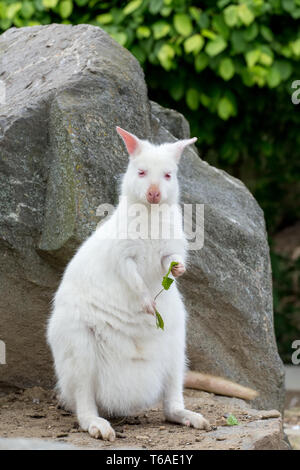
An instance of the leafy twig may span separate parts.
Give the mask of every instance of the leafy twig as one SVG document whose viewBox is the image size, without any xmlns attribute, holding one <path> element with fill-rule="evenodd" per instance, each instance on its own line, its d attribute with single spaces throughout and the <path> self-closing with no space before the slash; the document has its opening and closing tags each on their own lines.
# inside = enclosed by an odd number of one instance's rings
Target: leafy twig
<svg viewBox="0 0 300 470">
<path fill-rule="evenodd" d="M 159 295 L 165 290 L 168 290 L 172 284 L 174 280 L 175 279 L 170 278 L 169 275 L 170 274 L 173 267 L 178 264 L 178 262 L 172 261 L 170 265 L 169 269 L 167 273 L 163 278 L 162 283 L 163 289 L 161 289 L 155 297 L 154 300 L 156 300 Z M 156 318 L 156 324 L 157 328 L 162 328 L 160 329 L 164 330 L 164 323 L 163 319 L 160 314 L 157 310 L 155 310 Z"/>
</svg>

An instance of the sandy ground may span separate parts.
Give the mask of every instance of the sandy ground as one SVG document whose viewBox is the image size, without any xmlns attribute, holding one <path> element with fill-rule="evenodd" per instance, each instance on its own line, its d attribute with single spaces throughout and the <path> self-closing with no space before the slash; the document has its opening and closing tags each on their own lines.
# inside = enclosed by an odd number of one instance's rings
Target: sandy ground
<svg viewBox="0 0 300 470">
<path fill-rule="evenodd" d="M 253 413 L 249 414 L 249 410 L 243 401 L 224 397 L 219 397 L 209 393 L 192 390 L 185 390 L 185 400 L 187 408 L 200 412 L 208 419 L 213 427 L 212 431 L 203 431 L 165 422 L 160 407 L 154 408 L 145 413 L 135 417 L 115 419 L 110 421 L 117 433 L 117 438 L 114 444 L 93 439 L 79 428 L 75 416 L 60 408 L 53 393 L 38 387 L 22 391 L 15 391 L 0 397 L 0 436 L 8 438 L 16 437 L 37 438 L 66 443 L 86 448 L 101 448 L 109 449 L 124 448 L 173 449 L 241 449 L 245 437 L 244 426 L 240 426 L 241 434 L 235 435 L 234 440 L 230 435 L 226 419 L 227 415 L 231 413 L 235 415 L 241 425 L 246 425 L 260 418 Z M 219 430 L 225 430 L 224 434 L 220 437 Z"/>
</svg>

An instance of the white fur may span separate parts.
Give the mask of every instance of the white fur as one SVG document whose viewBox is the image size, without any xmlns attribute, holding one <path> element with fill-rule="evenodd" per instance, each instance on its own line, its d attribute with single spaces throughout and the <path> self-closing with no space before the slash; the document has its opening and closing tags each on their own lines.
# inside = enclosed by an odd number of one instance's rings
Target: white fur
<svg viewBox="0 0 300 470">
<path fill-rule="evenodd" d="M 65 406 L 77 413 L 80 426 L 94 437 L 114 441 L 115 433 L 108 421 L 102 417 L 129 415 L 150 407 L 162 399 L 167 420 L 206 429 L 209 425 L 202 415 L 185 410 L 182 393 L 185 367 L 185 327 L 186 313 L 183 301 L 175 282 L 168 291 L 163 291 L 156 301 L 156 307 L 164 319 L 165 325 L 164 332 L 156 327 L 155 316 L 148 314 L 154 310 L 154 298 L 161 289 L 161 279 L 166 273 L 171 261 L 177 261 L 184 265 L 186 257 L 186 241 L 181 227 L 182 223 L 179 206 L 176 206 L 173 222 L 181 234 L 180 239 L 119 239 L 118 216 L 126 204 L 142 203 L 149 213 L 153 205 L 147 203 L 146 192 L 151 183 L 158 185 L 162 196 L 161 203 L 178 204 L 177 162 L 184 146 L 190 144 L 192 140 L 156 146 L 135 138 L 139 149 L 132 154 L 123 180 L 120 201 L 114 213 L 84 242 L 66 268 L 62 281 L 55 296 L 53 309 L 48 326 L 48 340 L 54 358 L 59 392 Z M 147 171 L 146 177 L 138 177 L 139 169 Z M 164 174 L 171 171 L 171 179 L 166 181 Z M 176 274 L 183 274 L 183 265 Z"/>
</svg>

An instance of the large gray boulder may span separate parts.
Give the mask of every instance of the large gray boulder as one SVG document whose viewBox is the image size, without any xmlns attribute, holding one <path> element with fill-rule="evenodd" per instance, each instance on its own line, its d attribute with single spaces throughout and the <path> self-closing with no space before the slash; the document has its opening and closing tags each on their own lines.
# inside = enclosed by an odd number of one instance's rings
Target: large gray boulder
<svg viewBox="0 0 300 470">
<path fill-rule="evenodd" d="M 9 30 L 0 37 L 0 77 L 6 88 L 6 103 L 0 107 L 0 339 L 6 343 L 6 365 L 0 365 L 2 386 L 51 386 L 53 382 L 52 363 L 45 341 L 45 328 L 52 296 L 58 284 L 64 267 L 76 248 L 95 228 L 99 220 L 95 209 L 103 202 L 117 204 L 119 177 L 127 165 L 127 155 L 114 127 L 118 125 L 154 142 L 170 141 L 189 135 L 189 125 L 180 114 L 149 102 L 143 73 L 136 59 L 99 28 L 85 25 L 75 26 L 52 25 Z M 203 250 L 190 251 L 190 268 L 180 282 L 190 314 L 188 329 L 188 352 L 191 368 L 223 376 L 258 390 L 261 394 L 254 404 L 259 407 L 281 409 L 283 404 L 283 368 L 277 352 L 273 326 L 271 271 L 263 213 L 253 197 L 241 182 L 201 160 L 194 148 L 187 151 L 181 163 L 182 202 L 205 204 L 205 237 Z"/>
</svg>

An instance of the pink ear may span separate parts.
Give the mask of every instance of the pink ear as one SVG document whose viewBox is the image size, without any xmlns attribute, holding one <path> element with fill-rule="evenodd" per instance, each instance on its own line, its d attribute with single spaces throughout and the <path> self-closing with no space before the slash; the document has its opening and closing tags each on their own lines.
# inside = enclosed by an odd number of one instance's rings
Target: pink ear
<svg viewBox="0 0 300 470">
<path fill-rule="evenodd" d="M 118 133 L 122 138 L 126 146 L 128 152 L 132 157 L 132 155 L 137 153 L 140 149 L 140 141 L 137 137 L 123 129 L 117 126 L 116 129 Z"/>
<path fill-rule="evenodd" d="M 179 161 L 185 147 L 192 144 L 197 141 L 197 137 L 194 137 L 190 139 L 180 140 L 173 144 L 172 144 L 175 148 L 175 155 L 177 162 Z"/>
</svg>

